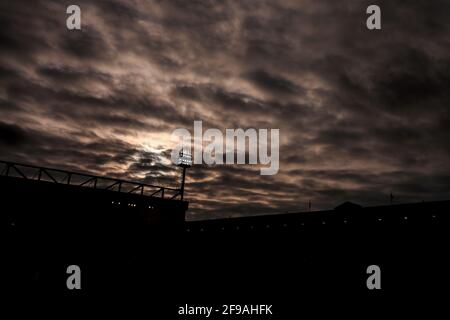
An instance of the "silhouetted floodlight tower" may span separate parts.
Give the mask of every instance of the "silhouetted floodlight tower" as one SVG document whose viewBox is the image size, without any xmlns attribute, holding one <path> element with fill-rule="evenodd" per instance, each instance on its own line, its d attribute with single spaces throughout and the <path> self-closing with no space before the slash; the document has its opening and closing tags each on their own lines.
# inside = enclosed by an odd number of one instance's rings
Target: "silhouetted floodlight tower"
<svg viewBox="0 0 450 320">
<path fill-rule="evenodd" d="M 182 180 L 180 194 L 181 192 L 181 200 L 183 200 L 184 196 L 184 189 L 185 181 L 186 169 L 192 166 L 192 156 L 191 154 L 187 152 L 182 150 L 183 151 L 180 151 L 179 157 L 180 163 L 177 165 L 182 168 Z"/>
</svg>

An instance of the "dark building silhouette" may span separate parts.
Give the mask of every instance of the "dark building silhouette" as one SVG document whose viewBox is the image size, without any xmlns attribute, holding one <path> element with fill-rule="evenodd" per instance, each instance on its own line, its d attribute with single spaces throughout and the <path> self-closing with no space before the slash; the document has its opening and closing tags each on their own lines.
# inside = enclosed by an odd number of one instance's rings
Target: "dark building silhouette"
<svg viewBox="0 0 450 320">
<path fill-rule="evenodd" d="M 79 265 L 84 272 L 84 279 L 94 279 L 84 284 L 84 293 L 104 289 L 118 277 L 113 274 L 116 268 L 126 270 L 127 278 L 138 277 L 142 270 L 129 269 L 135 259 L 151 259 L 164 251 L 166 239 L 183 231 L 188 202 L 180 200 L 180 189 L 169 188 L 138 183 L 65 171 L 6 162 L 0 162 L 0 208 L 1 234 L 7 240 L 2 259 L 7 270 L 1 274 L 3 287 L 17 290 L 20 295 L 30 290 L 60 293 L 66 293 L 66 267 L 72 264 Z M 110 278 L 102 275 L 109 272 Z"/>
<path fill-rule="evenodd" d="M 215 219 L 199 221 L 184 221 L 189 202 L 182 200 L 182 188 L 170 188 L 59 170 L 0 161 L 0 193 L 2 197 L 2 226 L 10 232 L 43 233 L 62 232 L 67 235 L 71 232 L 100 234 L 104 232 L 160 232 L 211 232 L 219 234 L 223 232 L 273 232 L 277 231 L 301 233 L 306 230 L 320 230 L 324 228 L 331 230 L 364 228 L 369 229 L 391 228 L 444 227 L 448 222 L 448 213 L 450 209 L 450 201 L 425 202 L 368 207 L 364 207 L 348 201 L 331 210 L 253 216 L 225 219 Z"/>
<path fill-rule="evenodd" d="M 90 232 L 99 234 L 105 231 L 120 231 L 129 230 L 130 232 L 161 229 L 172 231 L 183 228 L 188 202 L 180 200 L 180 189 L 169 188 L 66 171 L 18 164 L 6 162 L 0 162 L 3 166 L 0 170 L 0 193 L 2 197 L 2 216 L 3 224 L 10 232 L 43 233 L 62 232 L 66 234 L 71 232 L 78 233 Z"/>
<path fill-rule="evenodd" d="M 437 201 L 435 202 L 426 202 L 366 207 L 350 202 L 346 202 L 338 206 L 333 210 L 266 215 L 224 219 L 219 219 L 187 222 L 185 231 L 193 233 L 209 232 L 216 233 L 272 233 L 276 232 L 301 234 L 311 232 L 330 232 L 342 230 L 352 231 L 375 232 L 389 229 L 396 232 L 409 231 L 428 228 L 435 229 L 446 229 L 449 223 L 450 201 Z"/>
<path fill-rule="evenodd" d="M 332 210 L 198 221 L 184 221 L 188 203 L 180 200 L 180 189 L 172 189 L 45 168 L 26 166 L 3 162 L 0 178 L 1 212 L 1 227 L 7 241 L 6 250 L 3 256 L 7 270 L 2 275 L 2 286 L 18 290 L 19 294 L 30 290 L 38 295 L 42 292 L 72 298 L 75 294 L 85 298 L 137 294 L 145 296 L 149 291 L 154 296 L 147 304 L 164 315 L 173 311 L 174 302 L 181 304 L 191 300 L 219 304 L 232 300 L 242 302 L 251 297 L 255 303 L 275 303 L 282 312 L 295 314 L 298 296 L 291 292 L 302 292 L 302 302 L 306 303 L 309 299 L 322 299 L 324 293 L 337 292 L 361 295 L 368 294 L 365 282 L 367 265 L 378 264 L 383 270 L 383 288 L 394 297 L 406 292 L 412 294 L 419 288 L 431 294 L 440 286 L 448 264 L 445 253 L 447 249 L 450 201 L 428 202 L 367 207 L 347 202 Z M 72 264 L 79 265 L 83 273 L 83 289 L 78 292 L 68 291 L 66 287 L 66 267 Z"/>
</svg>

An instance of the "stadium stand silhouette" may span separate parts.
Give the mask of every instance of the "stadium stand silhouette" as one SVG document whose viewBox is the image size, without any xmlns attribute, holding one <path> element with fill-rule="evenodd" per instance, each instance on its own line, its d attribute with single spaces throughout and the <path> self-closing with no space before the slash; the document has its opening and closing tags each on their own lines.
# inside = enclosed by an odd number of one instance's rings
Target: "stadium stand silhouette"
<svg viewBox="0 0 450 320">
<path fill-rule="evenodd" d="M 235 299 L 251 297 L 257 301 L 278 301 L 287 312 L 293 311 L 296 297 L 289 294 L 290 290 L 308 292 L 308 299 L 323 293 L 323 288 L 327 288 L 329 294 L 337 290 L 367 294 L 365 284 L 367 265 L 376 264 L 389 271 L 384 277 L 384 284 L 392 294 L 424 288 L 430 290 L 441 281 L 439 274 L 447 267 L 443 253 L 448 242 L 448 216 L 450 201 L 426 202 L 369 207 L 363 207 L 348 201 L 332 210 L 197 221 L 184 221 L 189 202 L 181 199 L 181 188 L 168 188 L 59 170 L 0 161 L 0 181 L 2 234 L 6 237 L 8 243 L 4 257 L 8 268 L 2 279 L 10 289 L 18 292 L 29 291 L 72 298 L 75 294 L 88 299 L 100 295 L 117 295 L 142 292 L 157 294 L 165 303 L 155 305 L 162 313 L 176 302 L 210 299 L 211 303 L 223 303 L 232 295 Z M 72 264 L 78 264 L 83 271 L 83 290 L 77 292 L 66 290 L 66 267 Z M 427 274 L 426 280 L 411 281 L 417 269 Z"/>
</svg>

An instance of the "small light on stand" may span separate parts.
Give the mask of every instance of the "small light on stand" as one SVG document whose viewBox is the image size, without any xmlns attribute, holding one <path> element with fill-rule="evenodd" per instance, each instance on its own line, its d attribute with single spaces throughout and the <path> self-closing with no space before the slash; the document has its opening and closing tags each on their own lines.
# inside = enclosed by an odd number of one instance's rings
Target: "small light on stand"
<svg viewBox="0 0 450 320">
<path fill-rule="evenodd" d="M 181 167 L 182 167 L 182 180 L 180 192 L 181 194 L 181 200 L 183 200 L 184 196 L 184 191 L 185 179 L 186 169 L 192 166 L 192 155 L 184 150 L 181 150 L 179 156 L 179 161 L 180 159 L 178 166 Z"/>
</svg>

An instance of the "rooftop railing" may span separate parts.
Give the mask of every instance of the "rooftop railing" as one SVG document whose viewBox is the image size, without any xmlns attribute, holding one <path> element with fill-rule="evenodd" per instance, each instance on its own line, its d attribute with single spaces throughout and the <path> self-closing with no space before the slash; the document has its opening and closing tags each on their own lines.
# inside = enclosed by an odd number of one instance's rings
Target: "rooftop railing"
<svg viewBox="0 0 450 320">
<path fill-rule="evenodd" d="M 156 197 L 164 199 L 175 199 L 181 196 L 181 189 L 160 186 L 106 177 L 74 172 L 65 170 L 42 167 L 12 162 L 0 160 L 0 176 L 16 177 L 28 180 L 43 181 L 52 183 L 83 187 L 97 189 L 114 191 L 122 193 L 134 194 L 138 194 L 142 196 L 152 197 Z"/>
</svg>

